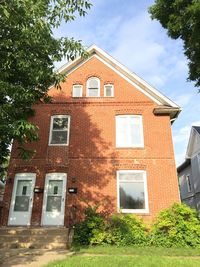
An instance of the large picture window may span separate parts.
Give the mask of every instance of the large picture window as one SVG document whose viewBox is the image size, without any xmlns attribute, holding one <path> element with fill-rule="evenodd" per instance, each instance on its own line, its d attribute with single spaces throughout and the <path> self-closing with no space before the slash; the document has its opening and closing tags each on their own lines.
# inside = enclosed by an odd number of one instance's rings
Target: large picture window
<svg viewBox="0 0 200 267">
<path fill-rule="evenodd" d="M 68 145 L 69 141 L 69 136 L 70 120 L 70 116 L 66 115 L 55 115 L 57 116 L 52 116 L 51 119 L 50 133 L 49 142 L 50 145 Z"/>
<path fill-rule="evenodd" d="M 143 133 L 142 116 L 140 115 L 119 115 L 117 116 L 116 117 L 116 147 L 144 147 Z"/>
<path fill-rule="evenodd" d="M 147 213 L 148 211 L 148 199 L 147 190 L 146 173 L 145 171 L 137 170 L 121 170 L 117 172 L 118 194 L 118 207 L 119 211 L 126 213 Z"/>
</svg>

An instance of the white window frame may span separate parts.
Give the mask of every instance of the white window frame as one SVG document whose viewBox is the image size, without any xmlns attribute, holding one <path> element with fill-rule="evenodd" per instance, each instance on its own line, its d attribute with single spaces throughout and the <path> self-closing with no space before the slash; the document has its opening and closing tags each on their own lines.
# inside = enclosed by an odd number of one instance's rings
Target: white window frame
<svg viewBox="0 0 200 267">
<path fill-rule="evenodd" d="M 83 96 L 83 86 L 80 84 L 74 84 L 72 90 L 72 97 L 74 98 L 78 98 Z M 74 88 L 76 87 L 80 87 L 81 91 L 81 96 L 75 96 L 74 93 Z"/>
<path fill-rule="evenodd" d="M 143 124 L 143 120 L 142 115 L 138 115 L 129 114 L 125 115 L 117 115 L 115 116 L 116 130 L 115 136 L 116 140 L 116 147 L 119 148 L 144 148 L 144 141 Z M 121 118 L 119 117 L 127 117 L 128 120 L 130 120 L 134 118 L 139 118 L 140 121 L 139 130 L 140 128 L 141 142 L 140 144 L 129 144 L 125 145 L 123 144 L 119 144 L 117 140 L 118 140 L 117 137 L 117 118 Z"/>
<path fill-rule="evenodd" d="M 92 98 L 96 97 L 100 97 L 100 79 L 96 77 L 90 77 L 87 81 L 87 85 L 86 96 L 88 97 L 92 97 Z M 98 82 L 98 95 L 96 96 L 89 96 L 89 83 L 91 79 L 96 79 Z"/>
<path fill-rule="evenodd" d="M 112 84 L 105 84 L 104 87 L 104 97 L 114 97 L 114 85 Z M 111 96 L 107 96 L 106 93 L 106 86 L 111 86 Z"/>
<path fill-rule="evenodd" d="M 189 193 L 192 191 L 192 188 L 190 176 L 188 173 L 185 177 L 187 186 L 187 189 Z"/>
<path fill-rule="evenodd" d="M 149 212 L 148 194 L 147 183 L 147 175 L 145 170 L 118 170 L 117 173 L 117 211 L 123 213 L 129 213 L 144 214 L 148 214 Z M 119 188 L 120 183 L 119 178 L 120 173 L 143 173 L 144 187 L 144 194 L 145 208 L 143 209 L 120 209 L 120 193 Z"/>
<path fill-rule="evenodd" d="M 50 127 L 49 140 L 49 144 L 47 145 L 52 146 L 67 146 L 69 145 L 69 141 L 70 125 L 71 117 L 68 115 L 54 115 L 52 116 L 51 117 Z M 51 144 L 52 134 L 53 126 L 53 122 L 54 118 L 68 118 L 69 125 L 68 128 L 67 138 L 67 142 L 64 144 Z"/>
</svg>

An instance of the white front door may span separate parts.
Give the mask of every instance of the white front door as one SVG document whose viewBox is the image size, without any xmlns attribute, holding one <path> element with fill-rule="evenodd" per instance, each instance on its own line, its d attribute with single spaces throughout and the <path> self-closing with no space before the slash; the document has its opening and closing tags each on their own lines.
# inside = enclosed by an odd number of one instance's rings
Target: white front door
<svg viewBox="0 0 200 267">
<path fill-rule="evenodd" d="M 67 177 L 66 173 L 51 173 L 46 175 L 45 186 L 43 203 L 42 224 L 42 225 L 51 226 L 63 226 L 64 224 L 65 199 L 66 193 L 66 187 Z"/>
<path fill-rule="evenodd" d="M 35 184 L 36 174 L 34 173 L 20 173 L 15 175 L 15 177 L 13 190 L 11 203 L 10 208 L 9 219 L 8 224 L 11 225 L 30 225 L 31 215 L 32 211 L 33 197 L 33 192 Z"/>
</svg>

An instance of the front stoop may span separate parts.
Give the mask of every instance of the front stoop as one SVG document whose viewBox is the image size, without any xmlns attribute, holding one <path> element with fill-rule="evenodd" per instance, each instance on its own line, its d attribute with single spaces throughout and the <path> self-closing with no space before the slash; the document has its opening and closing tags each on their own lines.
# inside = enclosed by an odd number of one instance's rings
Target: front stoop
<svg viewBox="0 0 200 267">
<path fill-rule="evenodd" d="M 70 233 L 68 228 L 59 228 L 25 227 L 4 227 L 0 228 L 0 248 L 22 248 L 45 249 L 55 249 L 60 248 L 64 249 L 69 247 L 71 243 L 72 238 L 71 236 L 72 234 L 70 230 Z"/>
</svg>

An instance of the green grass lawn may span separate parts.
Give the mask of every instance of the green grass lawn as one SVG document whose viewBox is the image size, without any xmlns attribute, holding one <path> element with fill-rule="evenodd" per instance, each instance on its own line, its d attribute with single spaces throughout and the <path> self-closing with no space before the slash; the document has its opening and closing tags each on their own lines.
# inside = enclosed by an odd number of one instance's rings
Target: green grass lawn
<svg viewBox="0 0 200 267">
<path fill-rule="evenodd" d="M 135 267 L 175 267 L 196 267 L 200 266 L 200 249 L 173 249 L 146 247 L 147 248 L 127 247 L 115 247 L 107 246 L 105 247 L 97 247 L 74 249 L 75 252 L 73 256 L 69 256 L 64 260 L 55 262 L 48 265 L 46 267 L 98 267 Z"/>
</svg>

